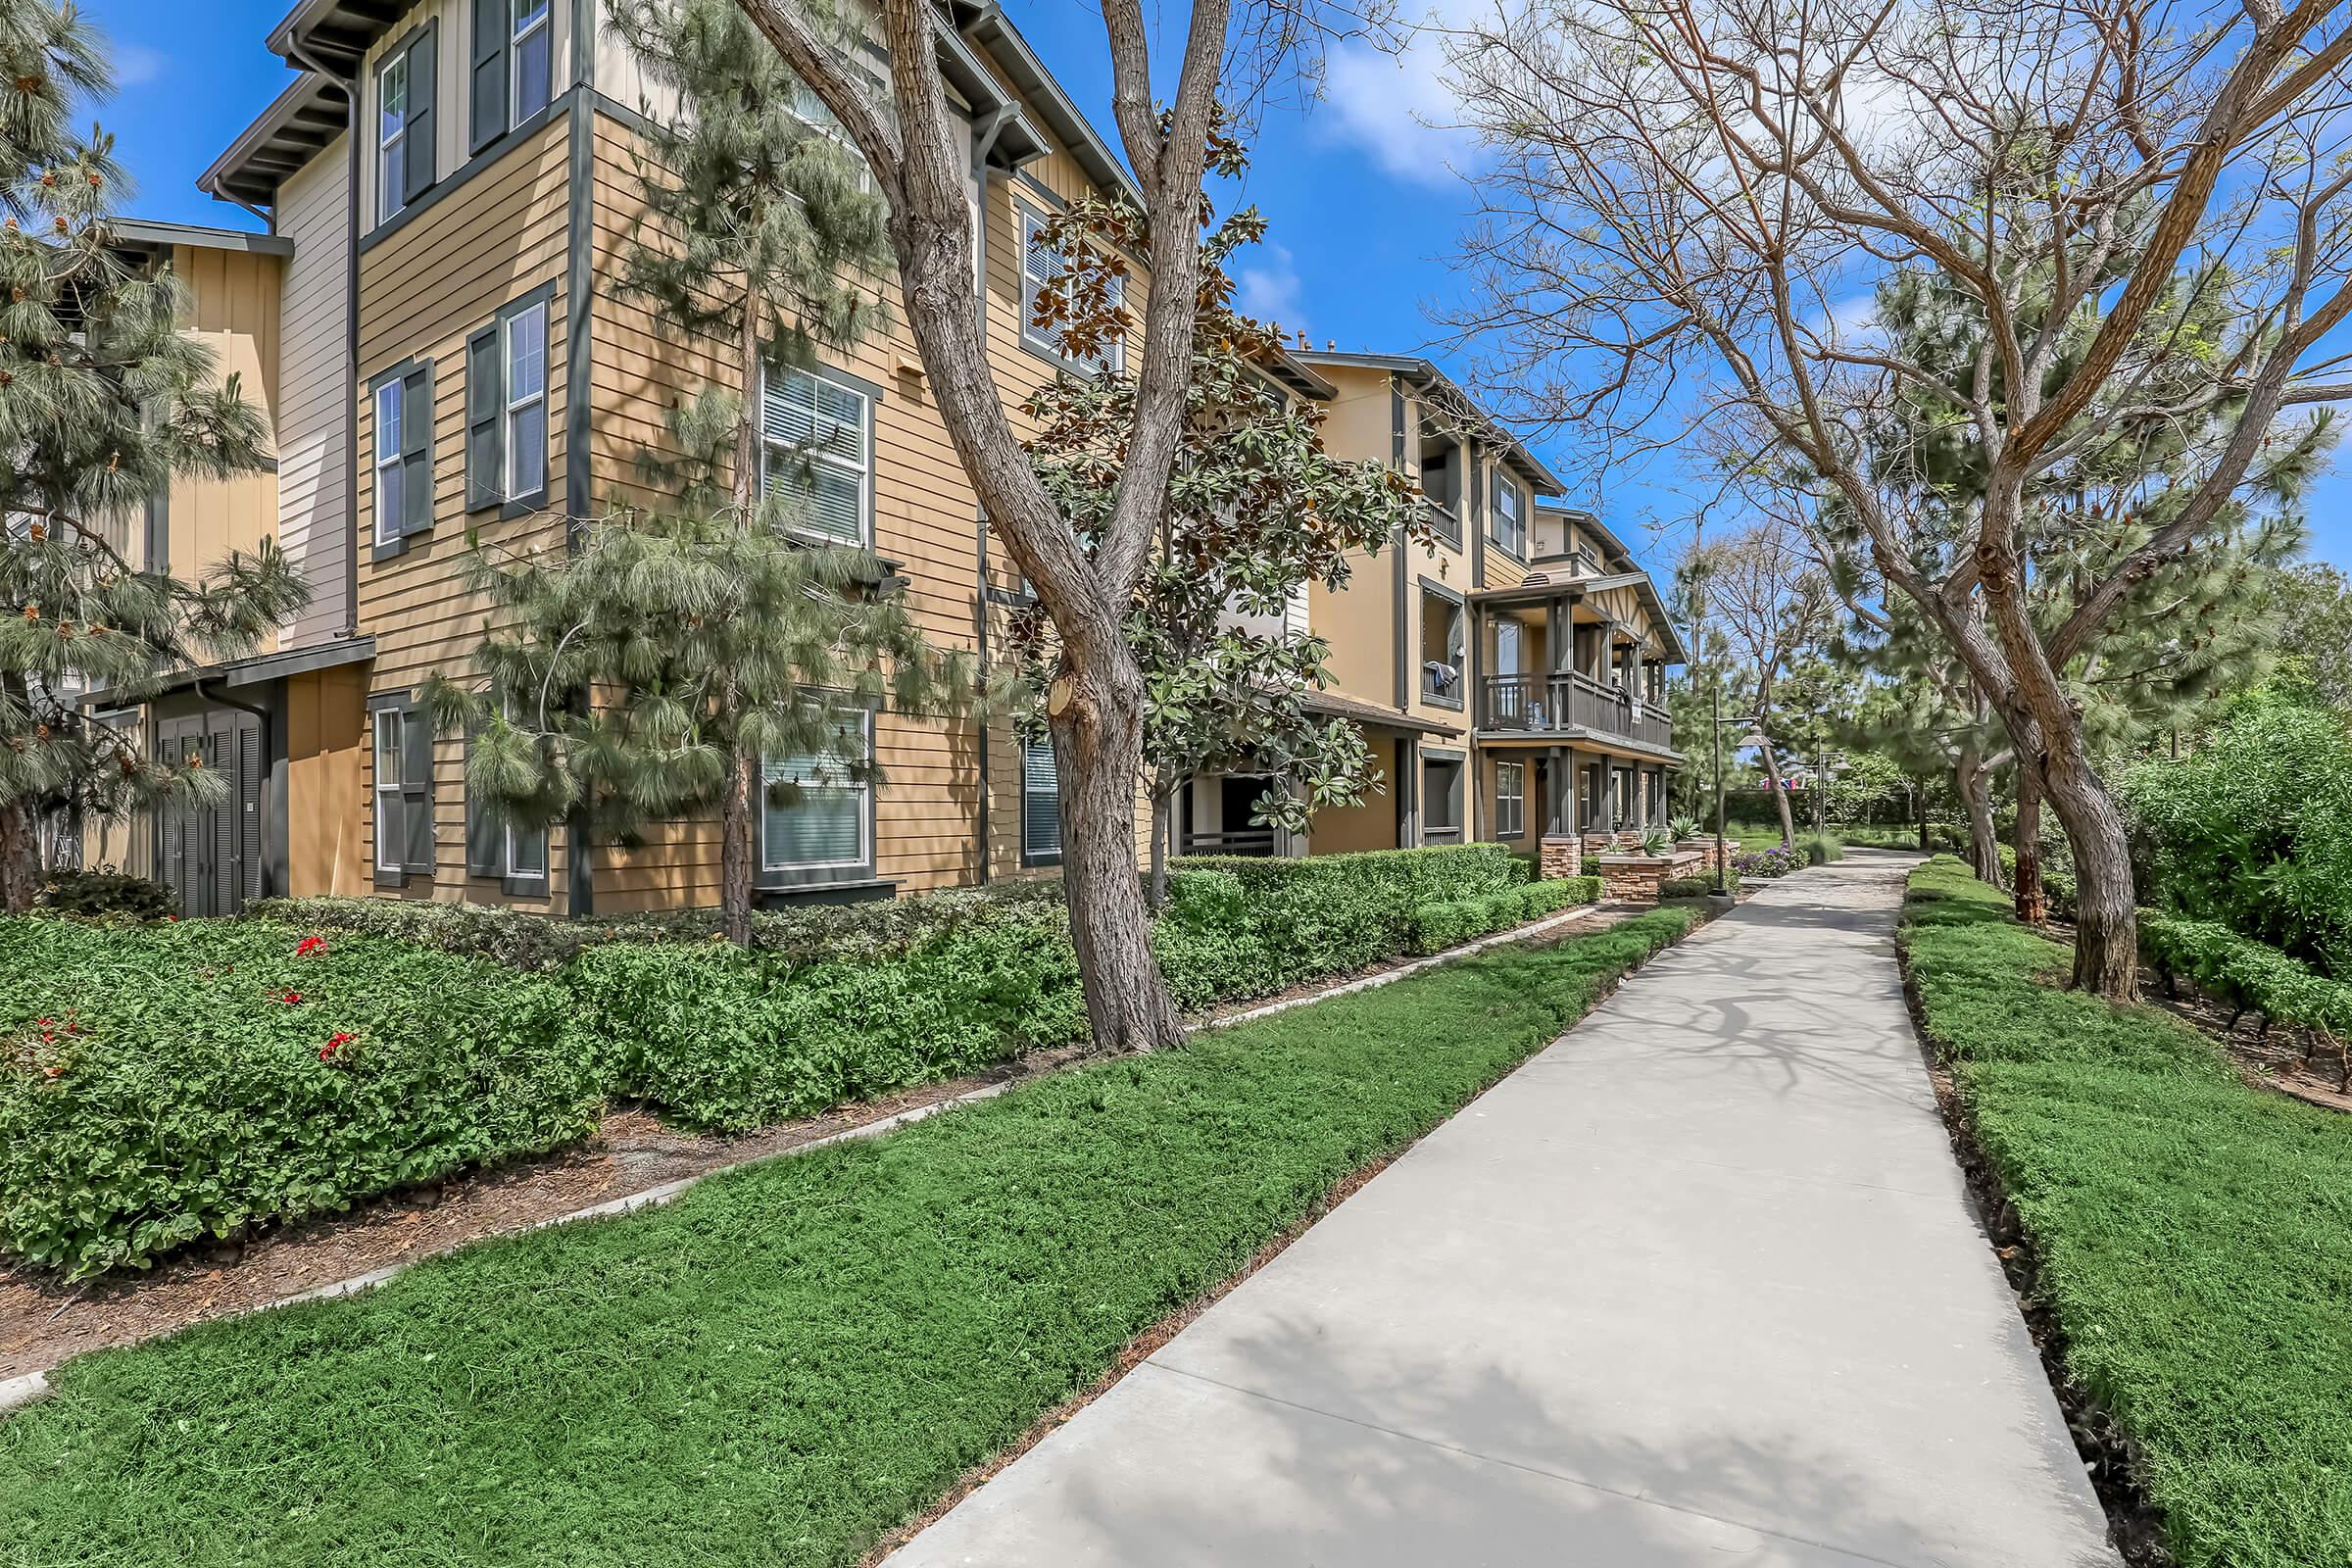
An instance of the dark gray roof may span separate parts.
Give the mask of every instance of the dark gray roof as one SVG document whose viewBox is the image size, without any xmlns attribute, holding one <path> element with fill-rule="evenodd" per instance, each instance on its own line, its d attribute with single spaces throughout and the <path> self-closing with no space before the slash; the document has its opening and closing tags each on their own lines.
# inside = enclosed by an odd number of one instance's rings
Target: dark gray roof
<svg viewBox="0 0 2352 1568">
<path fill-rule="evenodd" d="M 279 186 L 345 129 L 349 106 L 343 87 L 317 71 L 305 71 L 264 111 L 197 179 L 198 188 L 219 198 L 251 206 L 273 206 Z"/>
</svg>

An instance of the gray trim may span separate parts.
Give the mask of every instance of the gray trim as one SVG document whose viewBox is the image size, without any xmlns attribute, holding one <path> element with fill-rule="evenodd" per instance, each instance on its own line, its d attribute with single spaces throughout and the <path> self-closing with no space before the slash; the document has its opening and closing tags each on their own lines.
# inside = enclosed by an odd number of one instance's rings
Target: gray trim
<svg viewBox="0 0 2352 1568">
<path fill-rule="evenodd" d="M 145 507 L 145 568 L 151 572 L 168 572 L 171 568 L 170 542 L 170 486 L 166 484 L 150 494 Z"/>
<path fill-rule="evenodd" d="M 1396 706 L 1401 710 L 1408 708 L 1415 684 L 1410 677 L 1408 576 L 1404 531 L 1400 526 L 1392 542 L 1395 620 L 1393 659 Z M 1390 379 L 1392 431 L 1392 466 L 1400 476 L 1405 468 L 1405 397 L 1400 383 L 1392 375 Z"/>
<path fill-rule="evenodd" d="M 280 235 L 133 219 L 109 219 L 104 224 L 107 233 L 123 242 L 161 247 L 184 245 L 200 248 L 291 258 L 296 248 L 293 241 Z"/>
<path fill-rule="evenodd" d="M 1064 862 L 1064 851 L 1059 848 L 1048 853 L 1032 854 L 1028 844 L 1027 744 L 1023 742 L 1019 753 L 1020 780 L 1020 824 L 1017 837 L 1018 862 L 1023 869 L 1057 867 Z M 1058 750 L 1049 735 L 1046 746 L 1054 753 L 1055 765 L 1055 792 L 1057 842 L 1060 837 L 1059 807 L 1059 762 Z"/>
<path fill-rule="evenodd" d="M 592 471 L 594 248 L 593 109 L 591 96 L 581 94 L 571 109 L 566 278 L 566 369 L 565 472 L 567 542 L 576 550 L 579 522 L 592 505 Z M 574 14 L 587 10 L 587 0 L 580 0 Z M 580 46 L 579 33 L 574 32 L 575 50 Z"/>
<path fill-rule="evenodd" d="M 274 203 L 282 182 L 303 168 L 333 139 L 333 125 L 349 126 L 349 90 L 345 81 L 326 72 L 306 68 L 229 145 L 196 179 L 197 188 L 216 198 L 234 203 Z"/>
<path fill-rule="evenodd" d="M 344 447 L 346 514 L 345 523 L 343 629 L 348 636 L 358 634 L 358 579 L 361 543 L 357 533 L 360 502 L 356 427 L 361 380 L 358 369 L 360 339 L 361 255 L 357 242 L 362 217 L 362 152 L 359 125 L 360 93 L 356 82 L 345 83 L 347 161 L 347 195 L 345 310 L 345 416 L 348 422 Z"/>
<path fill-rule="evenodd" d="M 1461 475 L 1463 483 L 1460 522 L 1467 536 L 1471 561 L 1471 583 L 1474 588 L 1485 588 L 1485 548 L 1491 521 L 1485 502 L 1484 476 L 1487 466 L 1479 450 L 1466 440 L 1462 444 Z"/>
<path fill-rule="evenodd" d="M 569 104 L 583 90 L 574 85 L 449 174 L 437 177 L 434 183 L 400 212 L 360 236 L 354 250 L 364 253 L 382 243 L 517 147 L 543 130 L 558 115 L 569 112 Z"/>
<path fill-rule="evenodd" d="M 594 88 L 596 76 L 595 32 L 597 24 L 598 10 L 594 0 L 573 0 L 571 33 L 572 59 L 571 79 L 575 85 Z"/>
</svg>

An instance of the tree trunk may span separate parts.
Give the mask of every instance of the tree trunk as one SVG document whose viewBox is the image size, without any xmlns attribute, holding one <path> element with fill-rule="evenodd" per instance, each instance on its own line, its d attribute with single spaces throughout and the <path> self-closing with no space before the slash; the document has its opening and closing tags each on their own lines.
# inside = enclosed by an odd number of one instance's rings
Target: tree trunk
<svg viewBox="0 0 2352 1568">
<path fill-rule="evenodd" d="M 2043 760 L 2040 784 L 2065 828 L 2073 853 L 2077 885 L 2077 935 L 2073 986 L 2112 1001 L 2129 1001 L 2136 998 L 2137 956 L 2135 898 L 2124 819 L 2104 784 L 2083 758 L 2052 755 Z"/>
<path fill-rule="evenodd" d="M 0 807 L 0 908 L 11 914 L 28 913 L 42 880 L 39 858 L 37 826 L 29 809 L 20 803 Z"/>
<path fill-rule="evenodd" d="M 1954 787 L 1963 802 L 1969 820 L 1971 843 L 1971 869 L 1978 879 L 1996 889 L 2003 885 L 1997 831 L 1989 796 L 1989 788 L 1978 747 L 1972 742 L 1963 745 L 1953 764 Z M 1923 850 L 1928 845 L 1924 814 L 1922 822 Z"/>
<path fill-rule="evenodd" d="M 752 938 L 753 873 L 760 760 L 748 753 L 736 754 L 722 807 L 720 911 L 722 935 L 731 943 L 748 948 Z"/>
<path fill-rule="evenodd" d="M 1792 845 L 1794 840 L 1792 811 L 1782 780 L 1775 748 L 1768 743 L 1760 748 L 1762 761 L 1768 786 L 1775 801 L 1782 830 L 1784 845 Z"/>
<path fill-rule="evenodd" d="M 1164 783 L 1154 789 L 1152 800 L 1149 895 L 1149 907 L 1155 912 L 1165 907 L 1167 896 L 1168 854 L 1175 791 L 1174 783 Z"/>
<path fill-rule="evenodd" d="M 1134 827 L 1145 694 L 1141 674 L 1131 655 L 1120 647 L 1102 650 L 1090 664 L 1106 672 L 1106 680 L 1067 664 L 1050 692 L 1048 707 L 1061 783 L 1059 802 L 1064 853 L 1063 868 L 1074 946 L 1097 1049 L 1119 1054 L 1180 1045 L 1184 1032 L 1150 943 L 1151 922 L 1137 866 Z"/>
<path fill-rule="evenodd" d="M 2041 874 L 2039 850 L 2041 787 L 2035 767 L 2021 749 L 2017 766 L 2017 812 L 2013 839 L 2016 860 L 2015 910 L 2019 919 L 2037 928 L 2047 924 L 2048 911 Z"/>
<path fill-rule="evenodd" d="M 739 364 L 742 385 L 732 458 L 731 495 L 735 507 L 748 518 L 756 501 L 756 479 L 758 471 L 757 422 L 760 416 L 761 350 L 756 302 L 747 298 L 738 340 Z"/>
</svg>

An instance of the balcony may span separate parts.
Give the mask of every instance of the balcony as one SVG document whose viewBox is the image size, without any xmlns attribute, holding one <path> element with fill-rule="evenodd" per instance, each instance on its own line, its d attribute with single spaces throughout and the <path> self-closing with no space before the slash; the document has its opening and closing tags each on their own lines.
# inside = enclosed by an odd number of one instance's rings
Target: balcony
<svg viewBox="0 0 2352 1568">
<path fill-rule="evenodd" d="M 1633 698 L 1630 693 L 1579 672 L 1560 671 L 1552 673 L 1488 676 L 1482 683 L 1477 720 L 1479 729 L 1543 734 L 1578 732 L 1619 737 L 1659 749 L 1672 749 L 1671 724 L 1664 707 Z"/>
</svg>

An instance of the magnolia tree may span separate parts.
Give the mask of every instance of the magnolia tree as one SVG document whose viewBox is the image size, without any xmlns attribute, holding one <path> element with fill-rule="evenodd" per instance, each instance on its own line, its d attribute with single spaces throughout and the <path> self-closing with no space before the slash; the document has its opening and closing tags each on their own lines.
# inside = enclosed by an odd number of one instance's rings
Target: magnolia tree
<svg viewBox="0 0 2352 1568">
<path fill-rule="evenodd" d="M 1282 393 L 1264 371 L 1283 354 L 1281 328 L 1239 314 L 1227 263 L 1239 247 L 1262 240 L 1266 224 L 1254 208 L 1230 215 L 1204 238 L 1186 417 L 1161 533 L 1123 624 L 1148 689 L 1141 760 L 1152 808 L 1151 902 L 1162 901 L 1172 803 L 1192 776 L 1242 771 L 1268 780 L 1251 817 L 1259 825 L 1303 832 L 1314 810 L 1357 804 L 1376 777 L 1369 749 L 1355 724 L 1312 712 L 1309 695 L 1324 682 L 1328 643 L 1289 622 L 1291 605 L 1310 587 L 1345 588 L 1357 558 L 1428 533 L 1412 485 L 1382 463 L 1338 461 L 1323 450 L 1321 407 Z M 1070 288 L 1045 305 L 1064 341 L 1101 368 L 1090 374 L 1058 373 L 1027 400 L 1039 429 L 1030 450 L 1041 479 L 1091 553 L 1111 519 L 1135 426 L 1136 382 L 1100 350 L 1122 330 L 1114 258 L 1137 240 L 1131 209 L 1084 201 L 1053 220 L 1045 238 L 1064 259 Z M 1033 688 L 1051 681 L 1063 662 L 1052 619 L 1032 612 L 1013 620 L 1014 664 Z M 1239 168 L 1240 148 L 1223 142 L 1218 162 Z"/>
<path fill-rule="evenodd" d="M 97 688 L 129 702 L 154 693 L 175 672 L 250 653 L 308 598 L 302 582 L 274 547 L 230 553 L 189 579 L 138 563 L 128 532 L 175 477 L 223 478 L 269 467 L 268 423 L 208 348 L 179 330 L 188 296 L 169 270 L 125 261 L 108 222 L 129 188 L 106 135 L 72 133 L 68 117 L 110 82 L 102 44 L 73 11 L 36 0 L 0 0 L 0 177 L 9 214 L 0 237 L 0 908 L 28 908 L 40 879 L 40 824 L 223 798 L 224 787 L 194 760 L 168 764 L 141 752 L 134 735 L 96 721 L 78 700 Z"/>
<path fill-rule="evenodd" d="M 983 314 L 975 309 L 970 155 L 950 108 L 939 60 L 941 13 L 931 0 L 878 0 L 853 33 L 827 0 L 736 0 L 863 156 L 884 204 L 903 304 L 937 408 L 997 537 L 1029 583 L 1058 639 L 1046 714 L 1060 766 L 1065 883 L 1088 1012 L 1097 1044 L 1111 1051 L 1174 1045 L 1183 1038 L 1176 1010 L 1154 961 L 1132 830 L 1150 700 L 1142 662 L 1127 633 L 1129 613 L 1168 521 L 1172 481 L 1185 440 L 1206 210 L 1202 187 L 1218 126 L 1220 87 L 1246 97 L 1249 75 L 1271 72 L 1310 26 L 1298 7 L 1271 6 L 1237 11 L 1230 0 L 1199 0 L 1189 9 L 1171 82 L 1154 86 L 1150 23 L 1139 0 L 1108 0 L 1101 9 L 1111 75 L 1111 118 L 1142 202 L 1132 229 L 1150 284 L 1138 326 L 1126 339 L 1135 376 L 1125 464 L 1090 544 L 1056 502 L 1016 434 L 988 363 Z"/>
<path fill-rule="evenodd" d="M 1659 420 L 1752 416 L 1848 507 L 1875 569 L 1952 647 L 2067 829 L 2080 885 L 2075 982 L 2109 997 L 2131 995 L 2136 965 L 2132 885 L 2121 815 L 2100 776 L 2070 667 L 2146 577 L 2210 536 L 2243 488 L 2283 409 L 2346 397 L 2328 336 L 2349 312 L 2345 81 L 2352 19 L 2321 3 L 2284 10 L 2263 0 L 2187 21 L 2150 0 L 1923 0 L 1900 8 L 1851 0 L 1537 0 L 1460 37 L 1451 53 L 1463 103 L 1498 160 L 1467 262 L 1483 285 L 1462 325 L 1488 335 L 1490 378 L 1521 389 L 1518 412 L 1582 422 L 1602 441 L 1659 440 Z M 2176 503 L 2132 545 L 2037 597 L 2037 546 L 2065 550 L 2076 522 L 2062 512 L 2035 513 L 2116 431 L 2187 429 Z M 1866 423 L 1906 387 L 1947 408 L 1984 457 L 1984 496 L 1948 551 L 1915 551 L 1912 516 L 1868 472 Z M 1926 363 L 1850 324 L 1875 285 L 1906 268 L 1946 281 L 1982 347 L 1953 368 Z"/>
</svg>

